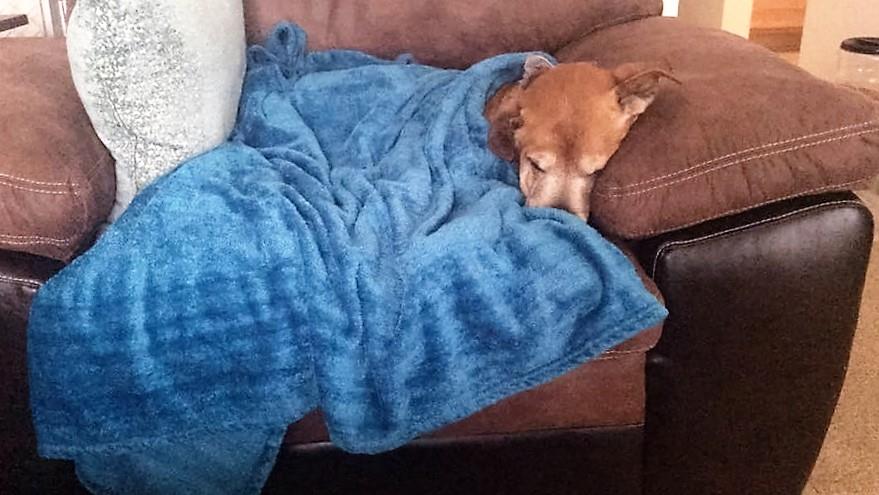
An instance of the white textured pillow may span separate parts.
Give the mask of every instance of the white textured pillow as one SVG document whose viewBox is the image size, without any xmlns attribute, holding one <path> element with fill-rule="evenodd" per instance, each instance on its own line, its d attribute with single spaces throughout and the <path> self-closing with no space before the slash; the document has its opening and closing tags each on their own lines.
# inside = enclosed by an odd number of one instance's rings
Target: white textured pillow
<svg viewBox="0 0 879 495">
<path fill-rule="evenodd" d="M 235 121 L 245 67 L 245 39 L 242 0 L 77 0 L 71 17 L 67 35 L 68 54 L 74 82 L 96 132 L 116 160 L 117 194 L 111 220 L 118 218 L 137 192 L 184 160 L 214 147 L 227 139 Z"/>
</svg>

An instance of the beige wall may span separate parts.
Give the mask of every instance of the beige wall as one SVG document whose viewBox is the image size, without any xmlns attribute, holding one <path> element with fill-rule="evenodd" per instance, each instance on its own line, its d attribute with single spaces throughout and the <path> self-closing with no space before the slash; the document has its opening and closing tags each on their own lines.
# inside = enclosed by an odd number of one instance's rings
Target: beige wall
<svg viewBox="0 0 879 495">
<path fill-rule="evenodd" d="M 818 76 L 830 79 L 834 77 L 837 66 L 839 45 L 845 38 L 859 36 L 879 36 L 879 0 L 808 0 L 800 56 L 800 65 Z"/>
<path fill-rule="evenodd" d="M 753 0 L 727 0 L 724 2 L 723 17 L 721 28 L 725 30 L 746 38 L 749 36 L 750 26 L 752 16 Z"/>
<path fill-rule="evenodd" d="M 752 0 L 679 0 L 678 17 L 686 21 L 701 26 L 719 28 L 747 38 L 749 33 L 752 10 Z"/>
</svg>

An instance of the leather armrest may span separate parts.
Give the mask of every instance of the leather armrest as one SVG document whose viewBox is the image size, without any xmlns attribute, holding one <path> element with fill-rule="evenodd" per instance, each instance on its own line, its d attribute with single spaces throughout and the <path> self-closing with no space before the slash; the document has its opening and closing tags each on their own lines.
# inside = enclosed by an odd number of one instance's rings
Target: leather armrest
<svg viewBox="0 0 879 495">
<path fill-rule="evenodd" d="M 658 345 L 649 353 L 647 369 L 646 470 L 645 493 L 800 494 L 814 465 L 841 389 L 857 320 L 873 236 L 873 221 L 869 212 L 852 193 L 833 193 L 786 201 L 655 238 L 638 245 L 639 257 L 662 291 L 670 313 Z"/>
<path fill-rule="evenodd" d="M 76 92 L 70 73 L 63 39 L 31 38 L 0 39 L 0 249 L 16 251 L 68 261 L 78 254 L 93 237 L 97 228 L 106 218 L 114 202 L 115 190 L 115 172 L 112 159 L 96 135 Z"/>
</svg>

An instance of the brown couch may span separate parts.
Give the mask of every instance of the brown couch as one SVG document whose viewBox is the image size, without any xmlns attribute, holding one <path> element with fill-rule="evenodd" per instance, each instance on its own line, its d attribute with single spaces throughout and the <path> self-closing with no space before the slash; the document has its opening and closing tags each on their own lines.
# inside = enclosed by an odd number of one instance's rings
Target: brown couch
<svg viewBox="0 0 879 495">
<path fill-rule="evenodd" d="M 552 0 L 544 2 L 477 0 L 428 1 L 324 1 L 246 0 L 248 35 L 256 42 L 277 19 L 295 19 L 312 34 L 313 48 L 352 47 L 391 57 L 406 49 L 425 62 L 456 67 L 505 50 L 546 50 L 565 60 L 625 61 L 624 57 L 675 59 L 688 46 L 703 55 L 672 61 L 684 85 L 663 95 L 635 129 L 596 187 L 616 199 L 629 198 L 636 203 L 599 203 L 595 222 L 609 233 L 632 239 L 616 241 L 637 262 L 648 286 L 660 290 L 671 314 L 662 329 L 651 329 L 555 381 L 517 395 L 389 453 L 373 456 L 351 456 L 330 445 L 318 411 L 291 426 L 265 493 L 632 494 L 796 494 L 801 492 L 820 448 L 842 384 L 861 296 L 874 225 L 867 209 L 848 191 L 879 158 L 863 150 L 875 145 L 872 120 L 855 114 L 851 118 L 865 122 L 826 131 L 806 129 L 799 138 L 765 137 L 775 147 L 762 154 L 741 142 L 726 150 L 698 134 L 704 123 L 685 132 L 667 130 L 690 117 L 711 115 L 710 102 L 694 100 L 709 75 L 721 72 L 726 61 L 709 56 L 705 50 L 735 51 L 734 64 L 773 69 L 818 91 L 836 91 L 778 64 L 772 56 L 740 40 L 657 17 L 662 3 L 654 0 Z M 29 303 L 41 284 L 88 247 L 111 206 L 114 187 L 112 161 L 89 126 L 69 77 L 63 40 L 0 40 L 0 493 L 79 493 L 71 463 L 38 459 L 27 400 L 26 331 Z M 648 201 L 641 194 L 713 177 L 746 162 L 768 178 L 781 154 L 788 170 L 821 162 L 822 172 L 758 186 L 749 182 L 746 196 L 733 174 L 709 186 L 714 194 L 696 202 L 690 191 Z M 683 170 L 663 170 L 650 179 L 639 175 L 650 163 L 632 150 L 644 141 L 654 160 L 685 163 Z M 675 138 L 674 155 L 656 153 L 656 135 Z M 723 160 L 679 156 L 688 148 L 720 155 Z M 841 93 L 839 99 L 852 98 L 852 115 L 870 106 Z M 805 125 L 820 120 L 825 100 Z M 652 184 L 628 195 L 634 182 Z M 626 235 L 626 225 L 634 225 L 642 235 Z M 766 134 L 785 132 L 768 123 Z M 772 90 L 755 84 L 758 96 Z"/>
</svg>

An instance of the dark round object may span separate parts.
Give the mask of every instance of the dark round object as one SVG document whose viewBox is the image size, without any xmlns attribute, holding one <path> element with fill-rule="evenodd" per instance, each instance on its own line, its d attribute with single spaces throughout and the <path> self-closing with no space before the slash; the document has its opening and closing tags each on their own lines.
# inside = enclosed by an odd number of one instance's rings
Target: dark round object
<svg viewBox="0 0 879 495">
<path fill-rule="evenodd" d="M 879 55 L 879 38 L 875 37 L 859 37 L 855 38 L 850 38 L 843 41 L 841 45 L 842 49 L 848 52 L 871 55 Z"/>
</svg>

